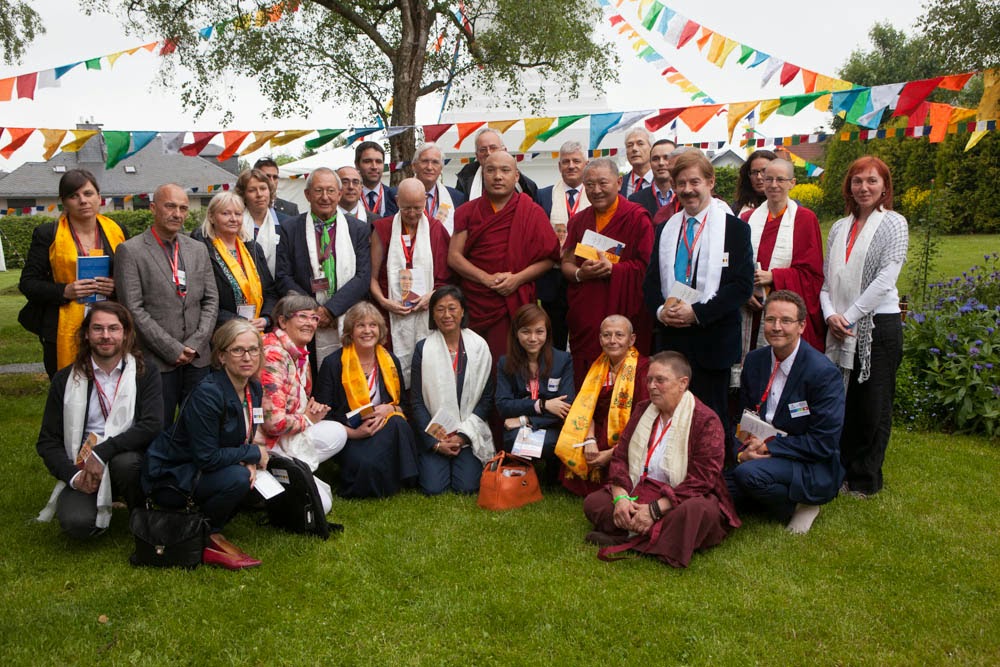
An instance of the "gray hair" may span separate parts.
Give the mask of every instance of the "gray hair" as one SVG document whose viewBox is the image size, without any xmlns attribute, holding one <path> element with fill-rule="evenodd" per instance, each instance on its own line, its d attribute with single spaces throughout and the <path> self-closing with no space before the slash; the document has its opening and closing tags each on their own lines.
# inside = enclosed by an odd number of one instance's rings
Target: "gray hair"
<svg viewBox="0 0 1000 667">
<path fill-rule="evenodd" d="M 242 214 L 245 209 L 245 205 L 241 196 L 232 191 L 222 191 L 214 196 L 207 207 L 205 217 L 200 227 L 200 231 L 205 238 L 212 239 L 216 238 L 214 223 L 212 219 L 215 213 L 221 209 L 233 203 L 237 204 Z M 245 242 L 252 240 L 252 235 L 247 233 L 242 227 L 238 235 L 241 240 Z"/>
<path fill-rule="evenodd" d="M 585 179 L 587 174 L 595 169 L 602 168 L 609 170 L 616 177 L 620 176 L 618 164 L 610 158 L 605 157 L 601 157 L 590 161 L 584 168 L 583 173 Z"/>
<path fill-rule="evenodd" d="M 342 182 L 338 174 L 333 170 L 327 167 L 320 167 L 313 170 L 307 177 L 305 185 L 306 189 L 312 188 L 315 176 L 321 174 L 331 174 L 336 180 L 338 189 L 342 189 Z"/>
<path fill-rule="evenodd" d="M 291 317 L 294 313 L 305 310 L 316 310 L 319 306 L 313 297 L 296 293 L 292 293 L 280 299 L 272 309 L 271 314 L 273 322 L 277 325 L 280 317 L 287 319 Z"/>
<path fill-rule="evenodd" d="M 586 157 L 586 152 L 580 142 L 571 140 L 563 143 L 559 150 L 559 155 L 570 154 L 580 152 Z"/>
<path fill-rule="evenodd" d="M 625 136 L 626 142 L 628 138 L 634 135 L 640 135 L 646 139 L 647 143 L 652 144 L 653 140 L 652 134 L 643 126 L 635 126 L 628 131 Z"/>
<path fill-rule="evenodd" d="M 435 149 L 442 154 L 442 163 L 443 161 L 443 152 L 438 145 L 434 142 L 424 142 L 418 146 L 414 154 L 413 160 L 414 162 L 418 161 L 425 152 L 431 149 Z"/>
</svg>

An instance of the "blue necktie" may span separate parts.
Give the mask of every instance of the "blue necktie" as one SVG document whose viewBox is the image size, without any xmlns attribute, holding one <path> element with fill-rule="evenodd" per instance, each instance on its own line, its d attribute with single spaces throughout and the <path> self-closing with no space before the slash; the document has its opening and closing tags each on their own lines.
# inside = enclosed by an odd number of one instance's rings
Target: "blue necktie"
<svg viewBox="0 0 1000 667">
<path fill-rule="evenodd" d="M 370 191 L 367 196 L 369 204 L 369 210 L 374 211 L 376 204 L 376 194 L 374 191 Z"/>
<path fill-rule="evenodd" d="M 675 260 L 675 280 L 690 285 L 688 278 L 688 273 L 692 260 L 688 253 L 687 247 L 693 244 L 695 236 L 695 228 L 698 222 L 694 216 L 687 219 L 687 225 L 685 233 L 687 240 L 687 245 L 683 241 L 678 244 Z"/>
<path fill-rule="evenodd" d="M 567 190 L 568 198 L 568 205 L 571 209 L 575 204 L 576 197 L 578 190 L 574 188 Z"/>
</svg>

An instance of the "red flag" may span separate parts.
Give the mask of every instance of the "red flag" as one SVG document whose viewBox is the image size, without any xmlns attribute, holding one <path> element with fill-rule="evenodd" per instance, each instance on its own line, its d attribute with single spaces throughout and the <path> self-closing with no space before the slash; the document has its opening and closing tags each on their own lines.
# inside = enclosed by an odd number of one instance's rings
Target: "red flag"
<svg viewBox="0 0 1000 667">
<path fill-rule="evenodd" d="M 37 80 L 37 72 L 32 72 L 32 73 L 21 75 L 17 77 L 16 86 L 18 98 L 22 98 L 33 99 Z"/>
<path fill-rule="evenodd" d="M 180 147 L 179 152 L 188 156 L 197 156 L 218 133 L 219 132 L 193 132 L 194 141 L 190 144 Z"/>
<path fill-rule="evenodd" d="M 678 49 L 684 46 L 691 39 L 692 39 L 697 32 L 700 25 L 693 21 L 688 20 L 681 32 L 681 34 L 677 44 Z"/>
<path fill-rule="evenodd" d="M 945 77 L 936 77 L 934 78 L 910 82 L 905 85 L 901 91 L 897 105 L 892 115 L 895 117 L 899 116 L 910 115 L 921 103 L 925 101 L 943 79 Z"/>
<path fill-rule="evenodd" d="M 937 87 L 947 90 L 956 91 L 961 91 L 969 80 L 975 73 L 971 72 L 969 73 L 945 76 Z"/>
<path fill-rule="evenodd" d="M 423 125 L 424 138 L 426 142 L 436 142 L 446 131 L 452 127 L 452 124 L 447 124 Z"/>
<path fill-rule="evenodd" d="M 170 54 L 176 51 L 177 44 L 174 38 L 169 38 L 164 41 L 163 46 L 159 54 L 161 56 L 165 56 Z"/>
<path fill-rule="evenodd" d="M 800 70 L 800 67 L 786 62 L 783 64 L 780 77 L 780 85 L 784 86 L 791 82 Z"/>
<path fill-rule="evenodd" d="M 244 139 L 249 135 L 249 131 L 227 131 L 223 132 L 224 144 L 224 151 L 217 156 L 217 160 L 221 162 L 226 161 L 236 153 Z"/>
<path fill-rule="evenodd" d="M 458 149 L 467 137 L 486 123 L 483 121 L 477 121 L 479 122 L 458 123 L 456 124 L 458 131 L 458 140 L 455 145 L 454 148 Z"/>
<path fill-rule="evenodd" d="M 666 108 L 660 110 L 658 114 L 645 120 L 645 127 L 651 132 L 655 132 L 671 122 L 684 111 L 684 108 Z"/>
</svg>

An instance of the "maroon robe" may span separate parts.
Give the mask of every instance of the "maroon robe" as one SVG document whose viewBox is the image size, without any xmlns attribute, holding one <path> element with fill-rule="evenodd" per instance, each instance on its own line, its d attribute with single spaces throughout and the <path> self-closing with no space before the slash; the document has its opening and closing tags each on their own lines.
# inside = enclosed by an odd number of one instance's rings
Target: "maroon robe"
<svg viewBox="0 0 1000 667">
<path fill-rule="evenodd" d="M 539 261 L 547 259 L 559 261 L 559 242 L 544 211 L 527 195 L 516 192 L 499 212 L 494 212 L 488 197 L 483 196 L 458 208 L 455 214 L 455 234 L 467 232 L 464 250 L 465 258 L 480 269 L 490 274 L 506 272 L 516 273 Z M 522 305 L 536 301 L 535 280 L 523 283 L 516 291 L 505 297 L 476 281 L 460 278 L 459 285 L 466 297 L 470 328 L 487 340 L 495 363 L 506 351 L 506 342 L 512 316 Z"/>
<path fill-rule="evenodd" d="M 652 251 L 654 232 L 648 213 L 641 205 L 630 202 L 619 195 L 616 212 L 608 224 L 600 233 L 625 244 L 621 260 L 613 266 L 610 278 L 585 281 L 577 284 L 572 278 L 567 279 L 569 343 L 574 363 L 574 378 L 577 388 L 581 385 L 591 365 L 601 354 L 599 335 L 601 322 L 609 315 L 623 315 L 631 321 L 637 337 L 635 346 L 643 356 L 650 352 L 652 339 L 652 320 L 644 305 L 643 283 Z M 579 267 L 584 260 L 574 255 L 575 248 L 587 229 L 596 231 L 596 211 L 591 207 L 572 216 L 568 222 L 567 237 L 563 252 L 564 259 L 572 258 Z"/>
<path fill-rule="evenodd" d="M 826 327 L 819 300 L 819 296 L 824 279 L 822 238 L 817 216 L 810 210 L 799 204 L 794 218 L 792 263 L 790 267 L 770 269 L 770 263 L 781 219 L 765 224 L 756 253 L 756 261 L 760 263 L 763 270 L 772 270 L 774 290 L 790 290 L 800 295 L 805 302 L 807 312 L 806 325 L 802 336 L 813 347 L 822 353 L 825 349 Z M 755 343 L 760 322 L 760 313 L 755 313 L 751 341 Z M 754 211 L 747 211 L 740 217 L 746 222 Z"/>
<path fill-rule="evenodd" d="M 716 546 L 734 529 L 741 525 L 722 473 L 725 446 L 722 425 L 714 411 L 696 398 L 688 440 L 688 464 L 686 478 L 676 488 L 647 477 L 633 487 L 628 468 L 628 450 L 637 424 L 649 402 L 634 406 L 629 422 L 611 460 L 608 484 L 587 497 L 584 503 L 584 513 L 597 530 L 630 545 L 633 550 L 655 556 L 674 567 L 687 567 L 694 551 Z M 654 524 L 649 534 L 628 540 L 628 532 L 615 526 L 613 519 L 614 506 L 611 491 L 611 485 L 623 487 L 630 495 L 638 497 L 637 503 L 647 504 L 665 496 L 671 504 L 663 519 Z"/>
<path fill-rule="evenodd" d="M 603 387 L 600 392 L 596 403 L 593 416 L 594 432 L 598 450 L 602 451 L 609 450 L 612 446 L 608 441 L 607 429 L 608 425 L 608 414 L 614 387 Z M 584 497 L 602 488 L 606 480 L 606 474 L 602 476 L 601 481 L 592 481 L 578 477 L 567 475 L 567 467 L 562 463 L 560 478 L 562 485 L 569 491 L 577 496 Z M 637 362 L 635 384 L 632 397 L 633 408 L 630 417 L 635 415 L 635 406 L 648 401 L 648 391 L 647 376 L 649 364 L 649 359 L 640 353 Z"/>
</svg>

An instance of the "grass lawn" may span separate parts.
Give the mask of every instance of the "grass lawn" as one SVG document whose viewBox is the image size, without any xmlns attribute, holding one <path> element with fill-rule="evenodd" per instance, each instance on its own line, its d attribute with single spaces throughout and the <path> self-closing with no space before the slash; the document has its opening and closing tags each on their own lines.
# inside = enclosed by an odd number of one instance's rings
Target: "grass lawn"
<svg viewBox="0 0 1000 667">
<path fill-rule="evenodd" d="M 43 377 L 0 376 L 5 409 L 0 416 L 0 523 L 3 527 L 0 575 L 8 583 L 0 594 L 0 650 L 4 665 L 69 664 L 612 665 L 925 665 L 994 665 L 1000 663 L 1000 561 L 996 557 L 1000 527 L 996 490 L 1000 450 L 979 438 L 896 433 L 888 453 L 886 491 L 868 501 L 842 498 L 825 507 L 808 537 L 792 537 L 778 525 L 751 518 L 720 547 L 695 557 L 689 570 L 679 572 L 648 558 L 603 564 L 582 538 L 588 528 L 577 499 L 553 491 L 539 504 L 503 514 L 478 510 L 473 498 L 449 496 L 429 499 L 411 491 L 385 501 L 335 501 L 332 517 L 346 525 L 346 532 L 325 542 L 256 525 L 254 516 L 239 516 L 226 533 L 265 563 L 258 569 L 237 573 L 204 567 L 192 572 L 135 570 L 126 563 L 132 547 L 124 512 L 116 511 L 109 533 L 91 544 L 78 544 L 61 537 L 56 525 L 32 522 L 53 486 L 33 448 L 45 392 Z"/>
</svg>

